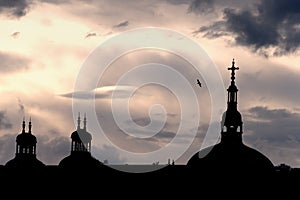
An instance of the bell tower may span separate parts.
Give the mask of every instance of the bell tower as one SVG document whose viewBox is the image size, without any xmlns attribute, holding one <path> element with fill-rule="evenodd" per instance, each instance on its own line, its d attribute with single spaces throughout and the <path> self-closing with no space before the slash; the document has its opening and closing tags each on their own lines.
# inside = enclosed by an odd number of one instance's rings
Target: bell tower
<svg viewBox="0 0 300 200">
<path fill-rule="evenodd" d="M 237 87 L 235 83 L 235 71 L 240 69 L 237 66 L 236 68 L 234 59 L 233 58 L 232 64 L 233 65 L 227 69 L 232 71 L 231 72 L 231 83 L 227 90 L 228 91 L 227 104 L 227 108 L 226 113 L 225 111 L 222 118 L 221 127 L 221 141 L 222 143 L 226 142 L 235 143 L 242 143 L 243 124 L 241 115 L 237 109 L 237 95 L 238 91 Z"/>
</svg>

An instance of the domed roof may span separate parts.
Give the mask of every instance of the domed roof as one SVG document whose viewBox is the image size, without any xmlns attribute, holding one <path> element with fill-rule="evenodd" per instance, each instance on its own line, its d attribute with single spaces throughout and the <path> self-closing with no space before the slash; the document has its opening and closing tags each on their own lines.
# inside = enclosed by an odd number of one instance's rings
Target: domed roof
<svg viewBox="0 0 300 200">
<path fill-rule="evenodd" d="M 270 171 L 274 170 L 274 166 L 270 160 L 265 156 L 261 153 L 254 149 L 247 146 L 242 143 L 233 145 L 234 144 L 220 143 L 202 150 L 191 157 L 187 164 L 188 166 L 193 167 L 198 167 L 212 170 L 214 169 L 230 171 L 253 171 L 257 172 L 261 171 Z"/>
<path fill-rule="evenodd" d="M 15 168 L 39 168 L 47 166 L 35 157 L 36 156 L 30 155 L 23 155 L 21 156 L 17 156 L 11 160 L 6 163 L 5 165 L 6 167 Z"/>
<path fill-rule="evenodd" d="M 92 139 L 92 135 L 90 133 L 83 129 L 78 129 L 71 134 L 71 139 L 74 141 L 79 141 L 80 143 L 80 141 L 84 143 L 87 142 L 91 141 Z"/>
<path fill-rule="evenodd" d="M 73 152 L 72 154 L 66 157 L 60 161 L 59 165 L 60 167 L 71 168 L 93 168 L 101 166 L 102 164 L 99 160 L 95 159 L 90 153 L 91 152 Z"/>
<path fill-rule="evenodd" d="M 37 142 L 37 140 L 35 136 L 30 133 L 23 133 L 19 134 L 16 138 L 16 142 L 19 144 L 35 145 Z"/>
</svg>

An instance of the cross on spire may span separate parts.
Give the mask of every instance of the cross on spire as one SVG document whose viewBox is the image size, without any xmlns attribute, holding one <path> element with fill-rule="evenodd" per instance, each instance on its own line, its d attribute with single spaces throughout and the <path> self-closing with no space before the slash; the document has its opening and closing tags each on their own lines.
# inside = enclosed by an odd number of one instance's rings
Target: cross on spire
<svg viewBox="0 0 300 200">
<path fill-rule="evenodd" d="M 235 67 L 235 61 L 233 58 L 232 65 L 230 68 L 227 69 L 232 71 L 231 74 L 231 80 L 232 84 L 234 84 L 235 76 L 235 70 L 239 70 L 239 67 Z"/>
</svg>

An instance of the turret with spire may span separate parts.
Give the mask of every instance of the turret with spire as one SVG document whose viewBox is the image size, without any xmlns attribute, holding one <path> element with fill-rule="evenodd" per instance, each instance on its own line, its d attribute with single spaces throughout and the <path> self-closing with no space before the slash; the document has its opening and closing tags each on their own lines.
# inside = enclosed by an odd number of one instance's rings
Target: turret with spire
<svg viewBox="0 0 300 200">
<path fill-rule="evenodd" d="M 41 167 L 45 166 L 43 163 L 36 158 L 36 145 L 37 141 L 36 137 L 32 134 L 32 125 L 31 116 L 30 118 L 28 127 L 28 131 L 27 133 L 25 129 L 26 127 L 25 117 L 23 117 L 22 126 L 22 130 L 20 134 L 16 137 L 16 151 L 15 158 L 11 160 L 6 163 L 6 166 L 17 167 Z"/>
<path fill-rule="evenodd" d="M 227 105 L 227 109 L 225 113 L 223 115 L 221 125 L 221 142 L 235 142 L 239 143 L 242 142 L 243 124 L 241 115 L 237 109 L 237 96 L 238 90 L 236 85 L 235 84 L 235 71 L 240 69 L 239 68 L 235 66 L 235 62 L 233 58 L 232 64 L 233 65 L 227 69 L 232 71 L 231 72 L 231 83 L 227 90 L 228 92 Z"/>
<path fill-rule="evenodd" d="M 80 112 L 78 113 L 77 124 L 77 130 L 72 133 L 71 138 L 72 139 L 71 146 L 71 153 L 76 152 L 90 152 L 91 150 L 91 142 L 92 138 L 91 134 L 87 132 L 87 124 L 86 113 L 84 116 L 84 122 L 83 120 L 84 126 L 85 127 L 81 128 L 81 123 Z"/>
<path fill-rule="evenodd" d="M 81 122 L 80 113 L 78 113 L 77 122 L 77 128 L 71 135 L 71 154 L 60 161 L 59 166 L 62 167 L 68 167 L 72 168 L 81 167 L 92 167 L 90 168 L 102 166 L 102 163 L 93 157 L 92 158 L 91 151 L 91 144 L 92 136 L 87 130 L 87 121 L 86 112 L 84 115 L 83 124 L 83 128 L 81 128 Z"/>
<path fill-rule="evenodd" d="M 242 142 L 243 126 L 242 117 L 237 108 L 237 97 L 238 89 L 235 82 L 235 72 L 240 69 L 235 66 L 234 58 L 231 66 L 227 69 L 231 71 L 231 82 L 227 90 L 228 94 L 227 99 L 227 109 L 222 116 L 221 127 L 221 142 L 215 145 L 206 148 L 200 151 L 190 158 L 187 164 L 189 166 L 193 169 L 198 170 L 202 168 L 205 173 L 211 172 L 211 174 L 226 175 L 226 174 L 242 172 L 243 175 L 246 172 L 254 172 L 261 175 L 271 173 L 275 169 L 272 163 L 269 159 L 259 152 L 247 146 Z"/>
</svg>

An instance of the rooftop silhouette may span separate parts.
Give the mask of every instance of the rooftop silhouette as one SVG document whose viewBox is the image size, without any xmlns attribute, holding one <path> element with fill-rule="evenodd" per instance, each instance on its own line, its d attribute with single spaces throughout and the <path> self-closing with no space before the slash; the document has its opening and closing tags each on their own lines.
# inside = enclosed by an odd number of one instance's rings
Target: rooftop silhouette
<svg viewBox="0 0 300 200">
<path fill-rule="evenodd" d="M 87 129 L 87 118 L 84 114 L 83 127 L 80 127 L 82 123 L 79 112 L 77 122 L 77 129 L 71 134 L 70 155 L 62 159 L 58 166 L 47 166 L 37 159 L 36 152 L 37 139 L 32 133 L 32 123 L 30 118 L 27 133 L 25 129 L 26 127 L 25 118 L 22 123 L 22 131 L 16 138 L 16 153 L 14 158 L 6 163 L 4 167 L 0 165 L 0 177 L 4 180 L 6 176 L 9 180 L 14 174 L 18 178 L 25 177 L 29 180 L 26 174 L 30 174 L 29 178 L 35 178 L 37 182 L 47 179 L 56 181 L 57 178 L 61 176 L 69 181 L 84 182 L 86 177 L 103 178 L 117 175 L 122 178 L 127 177 L 129 175 L 137 180 L 147 178 L 147 180 L 154 179 L 161 176 L 168 179 L 168 183 L 177 182 L 178 178 L 182 178 L 187 181 L 194 177 L 220 177 L 219 175 L 227 174 L 231 177 L 235 175 L 271 174 L 283 180 L 288 177 L 300 178 L 300 169 L 292 168 L 284 164 L 274 167 L 272 163 L 268 158 L 258 151 L 244 144 L 242 136 L 244 131 L 242 116 L 238 110 L 238 90 L 235 80 L 235 72 L 240 69 L 235 66 L 235 61 L 233 60 L 232 65 L 227 69 L 231 71 L 231 82 L 227 90 L 228 94 L 227 101 L 227 108 L 222 117 L 221 124 L 221 141 L 217 144 L 202 150 L 198 152 L 189 159 L 187 165 L 176 165 L 174 160 L 170 165 L 170 159 L 168 164 L 162 167 L 153 165 L 126 165 L 118 166 L 118 169 L 125 168 L 137 169 L 136 172 L 140 171 L 139 168 L 148 167 L 158 169 L 150 173 L 142 173 L 143 175 L 136 173 L 127 173 L 110 167 L 93 157 L 91 153 L 92 147 L 92 136 Z M 83 171 L 86 176 L 80 176 Z M 83 168 L 87 170 L 78 170 L 78 168 Z M 128 171 L 135 172 L 133 169 Z"/>
<path fill-rule="evenodd" d="M 91 151 L 91 144 L 92 136 L 87 130 L 87 123 L 86 114 L 85 114 L 83 122 L 84 125 L 82 129 L 80 125 L 81 125 L 80 112 L 78 115 L 77 126 L 77 130 L 74 131 L 71 135 L 71 154 L 65 158 L 60 161 L 59 165 L 60 167 L 69 168 L 75 168 L 79 167 L 90 168 L 98 167 L 102 165 L 102 163 L 93 157 L 92 158 Z"/>
<path fill-rule="evenodd" d="M 31 117 L 29 123 L 29 129 L 27 133 L 25 130 L 25 119 L 23 119 L 22 127 L 22 131 L 16 138 L 16 149 L 15 158 L 7 162 L 5 166 L 9 167 L 18 168 L 38 168 L 46 166 L 40 161 L 36 158 L 36 145 L 37 141 L 36 137 L 32 134 L 32 126 Z"/>
<path fill-rule="evenodd" d="M 228 88 L 227 109 L 224 113 L 222 117 L 221 126 L 221 139 L 220 143 L 202 150 L 203 151 L 198 152 L 188 161 L 187 166 L 195 170 L 207 170 L 215 172 L 216 171 L 221 173 L 225 171 L 238 172 L 271 172 L 275 169 L 272 163 L 266 156 L 254 149 L 249 147 L 244 144 L 242 139 L 243 129 L 243 125 L 242 116 L 237 108 L 237 99 L 238 89 L 235 83 L 235 71 L 240 69 L 235 66 L 235 62 L 233 58 L 232 66 L 227 69 L 231 71 L 231 83 Z"/>
</svg>

